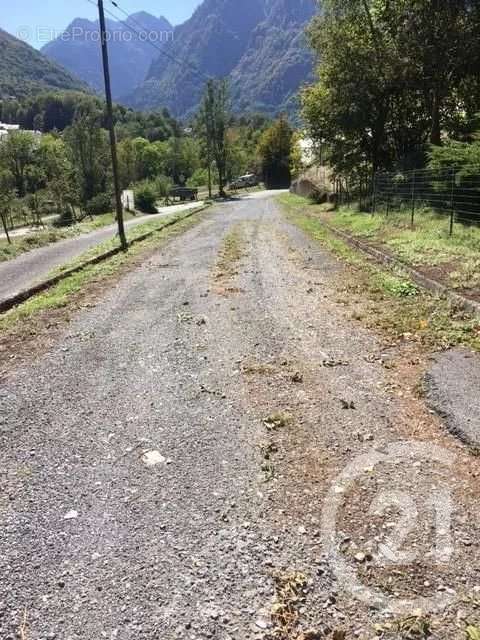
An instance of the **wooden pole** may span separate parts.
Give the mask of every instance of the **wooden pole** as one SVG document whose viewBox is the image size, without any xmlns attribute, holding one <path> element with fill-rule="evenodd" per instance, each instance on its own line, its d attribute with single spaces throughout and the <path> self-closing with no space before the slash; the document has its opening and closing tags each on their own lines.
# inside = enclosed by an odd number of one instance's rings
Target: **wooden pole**
<svg viewBox="0 0 480 640">
<path fill-rule="evenodd" d="M 111 151 L 113 176 L 116 206 L 116 215 L 118 230 L 121 246 L 124 251 L 128 250 L 128 245 L 125 233 L 119 176 L 116 140 L 113 117 L 113 109 L 109 68 L 108 52 L 106 28 L 104 11 L 103 0 L 98 0 L 101 44 L 107 111 L 107 125 L 109 130 Z"/>
</svg>

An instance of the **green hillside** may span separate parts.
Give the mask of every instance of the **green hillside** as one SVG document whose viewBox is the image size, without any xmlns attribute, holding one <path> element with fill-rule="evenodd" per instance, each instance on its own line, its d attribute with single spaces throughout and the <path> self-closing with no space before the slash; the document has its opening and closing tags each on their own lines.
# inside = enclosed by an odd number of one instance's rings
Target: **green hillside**
<svg viewBox="0 0 480 640">
<path fill-rule="evenodd" d="M 47 89 L 87 90 L 86 85 L 72 76 L 69 72 L 51 61 L 27 44 L 17 39 L 6 32 L 0 29 L 0 99 L 9 97 L 22 98 Z"/>
</svg>

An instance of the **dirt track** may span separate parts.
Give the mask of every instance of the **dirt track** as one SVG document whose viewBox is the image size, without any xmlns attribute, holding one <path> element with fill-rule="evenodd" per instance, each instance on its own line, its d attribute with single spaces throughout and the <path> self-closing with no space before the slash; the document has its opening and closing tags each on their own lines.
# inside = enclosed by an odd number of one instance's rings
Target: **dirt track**
<svg viewBox="0 0 480 640">
<path fill-rule="evenodd" d="M 0 541 L 0 638 L 15 638 L 22 628 L 27 639 L 194 639 L 301 638 L 349 638 L 419 638 L 464 639 L 467 624 L 479 623 L 480 571 L 471 559 L 478 558 L 478 462 L 434 418 L 414 390 L 423 364 L 406 348 L 386 345 L 379 337 L 361 327 L 338 297 L 344 267 L 284 221 L 272 197 L 268 194 L 218 207 L 205 221 L 176 239 L 124 279 L 92 309 L 79 313 L 58 343 L 42 360 L 15 372 L 1 390 L 2 534 Z"/>
</svg>

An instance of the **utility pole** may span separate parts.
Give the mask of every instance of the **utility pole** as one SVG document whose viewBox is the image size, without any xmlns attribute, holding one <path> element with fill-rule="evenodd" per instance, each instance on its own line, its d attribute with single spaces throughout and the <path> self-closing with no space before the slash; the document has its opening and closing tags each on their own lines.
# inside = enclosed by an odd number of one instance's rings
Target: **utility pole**
<svg viewBox="0 0 480 640">
<path fill-rule="evenodd" d="M 105 89 L 107 109 L 107 125 L 109 130 L 112 161 L 113 177 L 116 205 L 116 213 L 118 228 L 118 232 L 122 249 L 126 251 L 128 248 L 124 225 L 118 166 L 118 161 L 113 116 L 113 111 L 109 65 L 107 39 L 103 0 L 98 0 L 101 44 L 103 65 Z"/>
</svg>

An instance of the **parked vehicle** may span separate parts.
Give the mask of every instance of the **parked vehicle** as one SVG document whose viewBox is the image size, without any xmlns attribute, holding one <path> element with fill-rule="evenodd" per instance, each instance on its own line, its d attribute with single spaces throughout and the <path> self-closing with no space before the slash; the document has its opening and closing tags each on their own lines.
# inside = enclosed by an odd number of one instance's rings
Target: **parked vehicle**
<svg viewBox="0 0 480 640">
<path fill-rule="evenodd" d="M 235 190 L 245 188 L 258 186 L 259 182 L 255 174 L 247 174 L 236 179 L 230 184 L 230 188 Z"/>
</svg>

